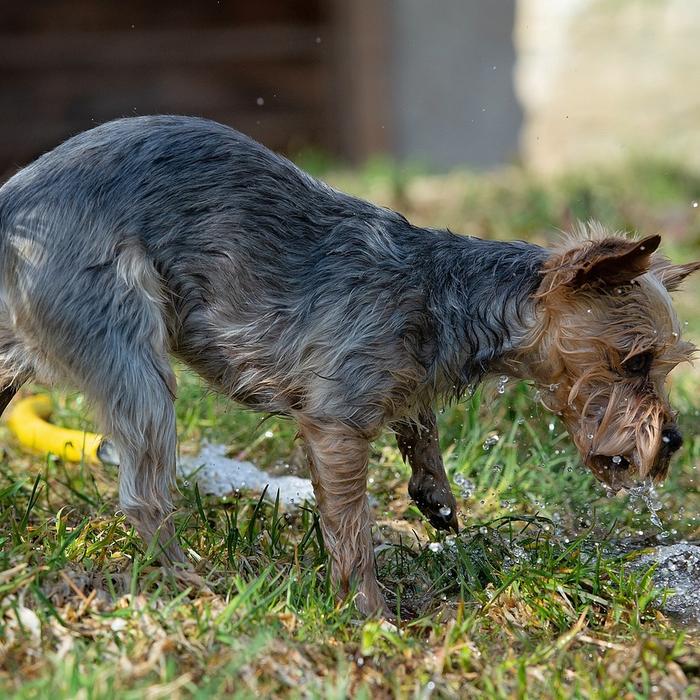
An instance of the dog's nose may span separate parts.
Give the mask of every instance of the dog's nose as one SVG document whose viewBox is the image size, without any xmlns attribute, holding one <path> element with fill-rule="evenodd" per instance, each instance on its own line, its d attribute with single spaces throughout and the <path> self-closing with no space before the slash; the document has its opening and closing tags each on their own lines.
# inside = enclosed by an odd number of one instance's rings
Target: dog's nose
<svg viewBox="0 0 700 700">
<path fill-rule="evenodd" d="M 662 430 L 662 451 L 666 452 L 669 455 L 674 453 L 679 450 L 683 443 L 682 435 L 676 427 L 670 427 Z"/>
</svg>

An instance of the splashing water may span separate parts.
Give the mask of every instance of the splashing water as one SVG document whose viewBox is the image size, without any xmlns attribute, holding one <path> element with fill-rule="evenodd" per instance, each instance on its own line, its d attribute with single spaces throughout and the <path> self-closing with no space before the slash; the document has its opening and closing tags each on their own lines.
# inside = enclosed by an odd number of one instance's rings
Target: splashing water
<svg viewBox="0 0 700 700">
<path fill-rule="evenodd" d="M 647 552 L 631 563 L 632 568 L 636 569 L 656 565 L 652 576 L 655 587 L 660 591 L 657 602 L 663 611 L 683 623 L 696 627 L 700 622 L 700 547 L 684 542 L 676 544 L 657 547 Z M 664 590 L 667 594 L 663 595 Z"/>
<path fill-rule="evenodd" d="M 465 477 L 461 474 L 456 474 L 453 479 L 454 483 L 459 487 L 462 499 L 466 500 L 472 497 L 475 491 L 475 485 L 473 481 Z"/>
<path fill-rule="evenodd" d="M 631 504 L 640 499 L 647 508 L 650 514 L 650 519 L 651 523 L 662 531 L 664 530 L 664 526 L 658 514 L 663 506 L 650 479 L 628 488 Z"/>
<path fill-rule="evenodd" d="M 482 446 L 483 450 L 486 451 L 490 450 L 500 439 L 500 437 L 497 433 L 488 437 L 484 442 Z"/>
<path fill-rule="evenodd" d="M 200 490 L 204 493 L 223 496 L 245 488 L 261 494 L 267 486 L 266 498 L 274 502 L 279 492 L 280 505 L 289 507 L 294 506 L 298 507 L 307 502 L 312 503 L 314 499 L 312 486 L 310 480 L 293 476 L 274 476 L 258 468 L 250 462 L 233 459 L 227 456 L 228 446 L 204 443 L 198 456 L 184 456 L 178 461 L 177 472 L 180 477 L 197 482 Z"/>
</svg>

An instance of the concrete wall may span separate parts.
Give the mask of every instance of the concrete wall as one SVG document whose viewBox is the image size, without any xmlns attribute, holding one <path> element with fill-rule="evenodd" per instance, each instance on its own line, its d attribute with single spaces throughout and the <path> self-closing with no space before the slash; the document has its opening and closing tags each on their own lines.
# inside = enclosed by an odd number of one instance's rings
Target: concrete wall
<svg viewBox="0 0 700 700">
<path fill-rule="evenodd" d="M 391 69 L 392 149 L 399 158 L 419 161 L 430 166 L 447 167 L 466 164 L 472 166 L 494 166 L 517 158 L 522 113 L 514 92 L 513 75 L 515 52 L 513 45 L 513 29 L 515 18 L 515 0 L 390 0 Z"/>
</svg>

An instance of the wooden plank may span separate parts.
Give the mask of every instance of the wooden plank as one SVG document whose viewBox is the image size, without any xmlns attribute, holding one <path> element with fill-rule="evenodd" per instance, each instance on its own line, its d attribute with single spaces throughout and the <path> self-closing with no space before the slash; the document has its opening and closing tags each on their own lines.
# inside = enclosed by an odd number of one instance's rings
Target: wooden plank
<svg viewBox="0 0 700 700">
<path fill-rule="evenodd" d="M 256 0 L 250 3 L 239 0 L 209 0 L 205 2 L 188 0 L 121 0 L 110 2 L 103 0 L 30 0 L 24 3 L 13 0 L 0 0 L 0 14 L 3 26 L 8 32 L 38 32 L 101 31 L 157 28 L 162 29 L 205 27 L 234 27 L 276 24 L 309 24 L 322 21 L 326 8 L 326 0 Z"/>
<path fill-rule="evenodd" d="M 3 89 L 0 93 L 0 122 L 12 122 L 27 115 L 32 118 L 53 119 L 68 111 L 82 110 L 87 118 L 105 118 L 104 110 L 94 114 L 95 105 L 109 105 L 113 115 L 135 110 L 142 113 L 154 111 L 205 109 L 209 106 L 223 105 L 257 110 L 263 115 L 271 110 L 293 106 L 310 110 L 310 117 L 315 120 L 325 98 L 326 68 L 318 64 L 285 62 L 284 64 L 240 66 L 229 68 L 214 65 L 210 70 L 200 66 L 179 68 L 171 66 L 144 69 L 137 72 L 119 67 L 110 70 L 94 69 L 59 69 L 32 74 L 30 79 L 20 71 L 9 72 L 4 76 Z"/>
<path fill-rule="evenodd" d="M 86 32 L 31 34 L 14 34 L 0 33 L 0 71 L 10 69 L 28 71 L 61 67 L 95 67 L 112 68 L 116 65 L 133 68 L 167 66 L 200 65 L 249 61 L 276 61 L 298 58 L 318 60 L 318 26 L 269 26 L 252 28 L 204 30 L 136 30 L 129 32 Z"/>
<path fill-rule="evenodd" d="M 199 114 L 231 125 L 275 149 L 286 152 L 313 144 L 332 149 L 330 123 L 327 119 L 330 75 L 328 58 L 317 37 L 330 35 L 320 22 L 317 6 L 299 5 L 294 11 L 298 19 L 281 24 L 275 14 L 262 13 L 276 23 L 260 23 L 260 13 L 251 9 L 248 23 L 223 25 L 219 22 L 205 29 L 202 22 L 186 20 L 191 10 L 183 3 L 166 24 L 115 31 L 116 23 L 108 23 L 112 29 L 104 32 L 100 25 L 105 16 L 101 9 L 88 18 L 56 13 L 56 22 L 39 28 L 36 18 L 22 29 L 4 23 L 0 29 L 0 148 L 0 172 L 8 173 L 77 132 L 117 117 L 154 113 Z"/>
</svg>

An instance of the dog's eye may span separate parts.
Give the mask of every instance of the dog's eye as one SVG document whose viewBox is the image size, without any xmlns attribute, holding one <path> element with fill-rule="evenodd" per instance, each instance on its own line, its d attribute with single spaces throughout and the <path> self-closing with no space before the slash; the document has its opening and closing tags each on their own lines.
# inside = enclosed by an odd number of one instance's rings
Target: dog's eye
<svg viewBox="0 0 700 700">
<path fill-rule="evenodd" d="M 650 352 L 643 352 L 632 356 L 623 363 L 623 368 L 628 374 L 637 375 L 646 375 L 650 370 L 653 359 L 653 354 Z"/>
</svg>

